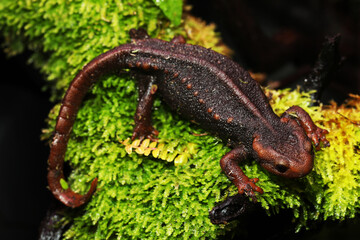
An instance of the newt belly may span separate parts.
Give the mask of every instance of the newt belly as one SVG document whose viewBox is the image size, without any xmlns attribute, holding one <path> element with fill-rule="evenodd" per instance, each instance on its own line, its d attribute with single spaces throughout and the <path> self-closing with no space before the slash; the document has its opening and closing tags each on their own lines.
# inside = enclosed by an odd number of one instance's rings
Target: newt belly
<svg viewBox="0 0 360 240">
<path fill-rule="evenodd" d="M 256 201 L 255 192 L 263 193 L 262 189 L 255 184 L 259 179 L 249 179 L 242 171 L 237 163 L 249 157 L 254 158 L 267 170 L 275 174 L 286 177 L 302 177 L 311 171 L 313 164 L 313 149 L 311 141 L 319 148 L 319 142 L 329 145 L 325 137 L 327 131 L 317 127 L 306 112 L 299 107 L 293 106 L 280 117 L 274 113 L 258 83 L 251 78 L 248 72 L 227 57 L 208 49 L 198 46 L 186 44 L 182 38 L 176 38 L 170 42 L 149 38 L 145 30 L 131 30 L 132 43 L 122 45 L 99 56 L 87 64 L 78 74 L 71 83 L 63 100 L 56 125 L 49 158 L 48 179 L 49 186 L 54 196 L 66 205 L 72 207 L 77 207 L 87 202 L 96 188 L 97 179 L 94 180 L 88 193 L 84 195 L 77 194 L 69 188 L 63 189 L 60 183 L 64 179 L 63 168 L 64 157 L 71 130 L 81 103 L 91 85 L 104 75 L 114 74 L 123 69 L 129 69 L 138 73 L 139 101 L 135 116 L 135 126 L 132 139 L 138 138 L 142 140 L 146 138 L 154 139 L 159 132 L 151 126 L 151 111 L 155 96 L 159 94 L 165 103 L 181 115 L 200 124 L 203 128 L 220 136 L 223 140 L 231 145 L 233 149 L 220 160 L 221 167 L 229 179 L 238 187 L 239 193 L 245 193 Z M 295 113 L 297 117 L 290 115 Z"/>
</svg>

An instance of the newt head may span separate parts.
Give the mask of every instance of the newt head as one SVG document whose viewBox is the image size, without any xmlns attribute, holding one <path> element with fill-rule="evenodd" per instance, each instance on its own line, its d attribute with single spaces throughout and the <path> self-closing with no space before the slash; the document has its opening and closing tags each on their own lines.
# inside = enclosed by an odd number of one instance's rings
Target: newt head
<svg viewBox="0 0 360 240">
<path fill-rule="evenodd" d="M 271 173 L 288 178 L 299 178 L 308 174 L 313 169 L 314 156 L 312 143 L 297 120 L 293 119 L 289 119 L 286 123 L 283 122 L 277 134 L 267 134 L 263 135 L 255 134 L 252 145 L 255 154 L 261 166 Z"/>
</svg>

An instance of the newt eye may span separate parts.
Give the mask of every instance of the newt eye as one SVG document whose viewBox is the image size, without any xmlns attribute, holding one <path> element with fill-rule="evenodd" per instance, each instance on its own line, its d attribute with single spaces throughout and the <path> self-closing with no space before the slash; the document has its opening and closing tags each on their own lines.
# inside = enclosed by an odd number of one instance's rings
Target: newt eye
<svg viewBox="0 0 360 240">
<path fill-rule="evenodd" d="M 285 173 L 288 169 L 288 167 L 284 165 L 280 164 L 277 164 L 275 167 L 277 171 L 279 171 L 281 173 Z"/>
</svg>

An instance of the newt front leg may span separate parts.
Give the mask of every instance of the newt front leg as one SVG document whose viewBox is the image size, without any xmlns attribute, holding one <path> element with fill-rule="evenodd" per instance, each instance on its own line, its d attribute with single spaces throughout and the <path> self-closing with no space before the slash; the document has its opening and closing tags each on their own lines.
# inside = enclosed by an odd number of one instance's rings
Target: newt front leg
<svg viewBox="0 0 360 240">
<path fill-rule="evenodd" d="M 226 175 L 238 189 L 239 195 L 244 193 L 250 197 L 251 197 L 254 202 L 258 201 L 257 200 L 254 191 L 258 192 L 263 195 L 263 190 L 255 184 L 260 179 L 256 178 L 250 179 L 244 174 L 242 170 L 239 166 L 239 162 L 246 159 L 247 154 L 244 146 L 238 146 L 232 150 L 222 157 L 220 161 L 220 165 L 222 169 Z"/>
</svg>

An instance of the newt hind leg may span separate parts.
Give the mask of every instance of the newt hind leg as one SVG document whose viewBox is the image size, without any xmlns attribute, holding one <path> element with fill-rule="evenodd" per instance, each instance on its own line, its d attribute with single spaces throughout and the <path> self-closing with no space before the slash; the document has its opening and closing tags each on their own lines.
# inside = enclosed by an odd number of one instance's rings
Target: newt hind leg
<svg viewBox="0 0 360 240">
<path fill-rule="evenodd" d="M 156 137 L 159 132 L 152 126 L 151 119 L 152 107 L 154 102 L 155 96 L 157 89 L 156 81 L 156 77 L 139 73 L 135 75 L 138 81 L 139 89 L 139 99 L 138 104 L 135 115 L 135 126 L 133 131 L 132 140 L 139 138 L 141 141 L 146 138 L 150 139 L 152 141 L 157 141 Z"/>
</svg>

